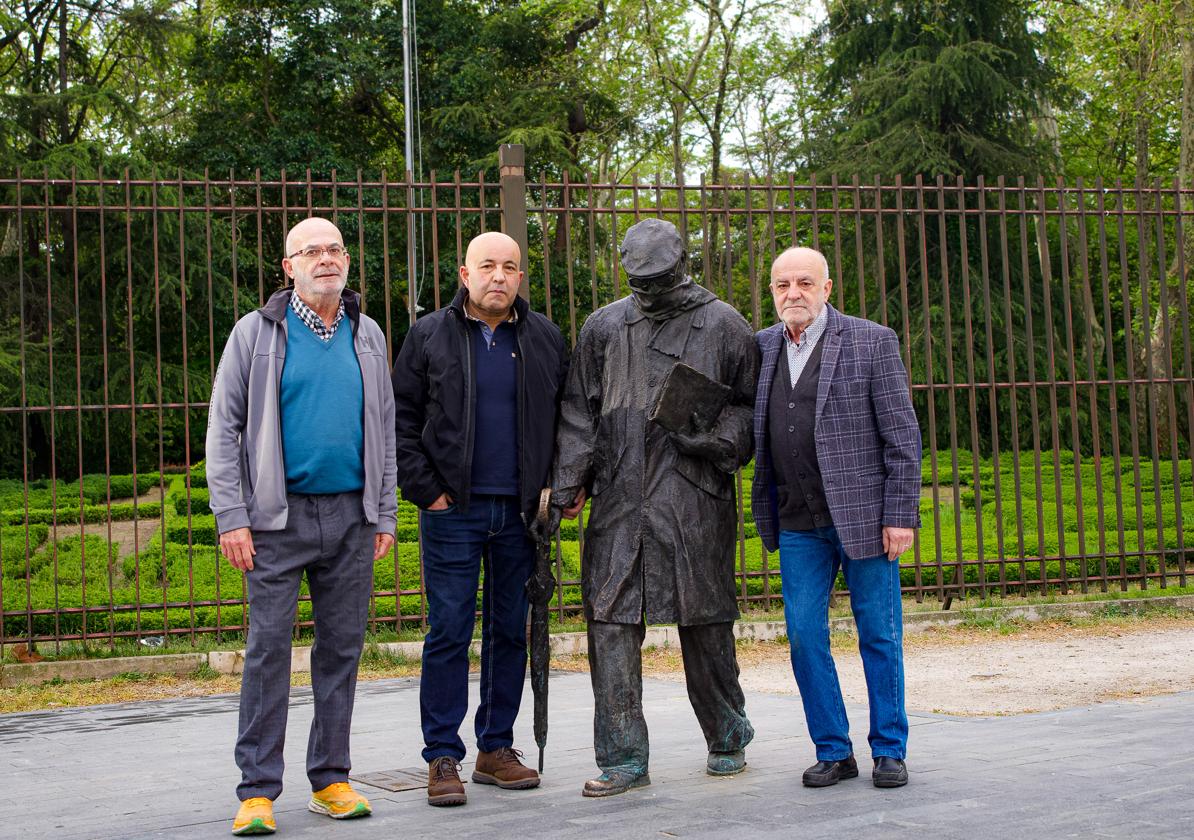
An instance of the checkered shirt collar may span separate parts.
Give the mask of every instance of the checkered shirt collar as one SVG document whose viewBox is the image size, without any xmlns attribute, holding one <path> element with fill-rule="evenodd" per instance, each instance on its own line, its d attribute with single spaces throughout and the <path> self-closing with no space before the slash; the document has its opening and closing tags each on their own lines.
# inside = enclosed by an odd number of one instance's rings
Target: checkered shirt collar
<svg viewBox="0 0 1194 840">
<path fill-rule="evenodd" d="M 303 323 L 307 325 L 317 337 L 324 341 L 330 341 L 334 336 L 345 314 L 344 300 L 340 300 L 336 316 L 330 327 L 324 325 L 322 320 L 299 296 L 296 292 L 292 292 L 290 299 L 290 307 Z"/>
</svg>

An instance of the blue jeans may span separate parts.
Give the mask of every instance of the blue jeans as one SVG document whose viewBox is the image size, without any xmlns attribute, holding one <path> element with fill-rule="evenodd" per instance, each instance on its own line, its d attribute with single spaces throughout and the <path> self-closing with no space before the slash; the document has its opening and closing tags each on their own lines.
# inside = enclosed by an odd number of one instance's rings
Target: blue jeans
<svg viewBox="0 0 1194 840">
<path fill-rule="evenodd" d="M 424 577 L 430 626 L 423 648 L 420 700 L 425 762 L 446 755 L 462 761 L 466 750 L 458 732 L 468 707 L 468 652 L 474 629 L 479 572 L 484 566 L 480 703 L 474 723 L 478 749 L 486 752 L 513 745 L 513 727 L 521 701 L 527 661 L 526 627 L 528 604 L 524 586 L 534 567 L 534 546 L 526 534 L 516 496 L 473 496 L 467 513 L 452 505 L 444 511 L 420 511 L 420 525 L 423 543 Z"/>
<path fill-rule="evenodd" d="M 868 691 L 870 721 L 868 739 L 873 757 L 886 756 L 905 759 L 908 727 L 904 704 L 904 684 L 902 642 L 902 608 L 898 562 L 890 562 L 885 555 L 852 561 L 846 554 L 833 526 L 804 531 L 780 531 L 779 545 L 782 591 L 794 674 L 800 693 L 807 723 L 819 762 L 842 760 L 852 753 L 849 726 L 834 662 L 829 650 L 828 599 L 839 568 L 843 571 L 850 595 Z"/>
</svg>

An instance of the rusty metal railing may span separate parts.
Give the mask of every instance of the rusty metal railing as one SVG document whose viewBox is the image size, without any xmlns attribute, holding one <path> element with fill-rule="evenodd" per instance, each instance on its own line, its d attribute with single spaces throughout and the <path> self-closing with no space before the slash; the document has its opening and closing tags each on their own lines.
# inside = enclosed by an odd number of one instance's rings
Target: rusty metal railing
<svg viewBox="0 0 1194 840">
<path fill-rule="evenodd" d="M 624 294 L 616 245 L 628 226 L 646 215 L 670 219 L 688 238 L 693 274 L 759 329 L 775 321 L 767 287 L 770 263 L 789 244 L 815 244 L 829 257 L 835 307 L 891 326 L 900 340 L 925 444 L 923 527 L 902 568 L 906 593 L 947 603 L 956 598 L 1186 585 L 1194 508 L 1190 464 L 1194 409 L 1189 310 L 1193 193 L 1173 185 L 996 181 L 798 182 L 792 177 L 695 183 L 552 181 L 522 169 L 520 157 L 504 150 L 500 178 L 350 176 L 137 175 L 128 171 L 59 178 L 22 172 L 0 179 L 0 262 L 5 329 L 0 330 L 0 521 L 0 644 L 243 632 L 246 608 L 241 577 L 218 559 L 201 464 L 208 391 L 231 324 L 278 286 L 284 230 L 306 214 L 327 215 L 339 223 L 354 259 L 350 282 L 387 333 L 392 359 L 411 319 L 450 301 L 467 239 L 484 229 L 526 230 L 530 302 L 558 323 L 571 343 L 592 310 Z M 414 511 L 404 505 L 396 551 L 377 565 L 371 621 L 377 627 L 426 622 Z M 738 586 L 743 605 L 776 607 L 778 563 L 760 545 L 750 520 L 748 469 L 739 479 Z M 564 531 L 557 549 L 559 615 L 577 610 L 582 521 Z M 309 604 L 302 605 L 297 625 L 309 625 Z"/>
</svg>

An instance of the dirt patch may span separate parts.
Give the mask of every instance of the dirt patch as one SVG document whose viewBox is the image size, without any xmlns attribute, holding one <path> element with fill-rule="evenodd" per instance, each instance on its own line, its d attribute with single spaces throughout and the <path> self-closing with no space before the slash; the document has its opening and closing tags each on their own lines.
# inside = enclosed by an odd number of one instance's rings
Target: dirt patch
<svg viewBox="0 0 1194 840">
<path fill-rule="evenodd" d="M 956 715 L 1007 715 L 1066 708 L 1115 699 L 1140 697 L 1194 690 L 1194 618 L 1157 619 L 1147 622 L 1079 627 L 1063 623 L 1046 623 L 1010 633 L 962 628 L 935 630 L 905 639 L 906 694 L 908 709 Z M 748 691 L 797 694 L 786 644 L 763 642 L 739 646 L 742 686 Z M 834 656 L 845 699 L 853 703 L 866 703 L 867 696 L 860 658 L 852 636 L 835 637 Z M 678 651 L 656 651 L 646 656 L 643 672 L 666 679 L 683 680 Z"/>
<path fill-rule="evenodd" d="M 910 710 L 958 715 L 1006 715 L 1079 706 L 1104 701 L 1194 690 L 1194 616 L 1152 616 L 1100 620 L 1088 626 L 1062 621 L 984 629 L 966 627 L 938 628 L 905 638 L 907 704 Z M 0 714 L 38 709 L 238 692 L 240 677 L 208 674 L 194 677 L 140 676 L 105 680 L 0 689 Z M 748 641 L 737 646 L 744 689 L 796 695 L 786 643 Z M 865 704 L 866 690 L 855 639 L 847 634 L 834 634 L 833 651 L 846 701 Z M 684 678 L 681 655 L 677 649 L 649 650 L 644 655 L 644 675 L 681 682 Z M 419 676 L 419 662 L 382 662 L 363 662 L 360 680 Z M 587 671 L 585 656 L 553 658 L 552 669 Z M 292 685 L 309 685 L 309 673 L 292 674 Z"/>
<path fill-rule="evenodd" d="M 162 522 L 161 517 L 147 518 L 141 517 L 135 522 L 131 520 L 84 524 L 82 531 L 86 535 L 99 537 L 118 545 L 117 558 L 122 559 L 145 548 L 154 535 L 161 530 Z M 56 540 L 79 535 L 80 527 L 78 523 L 58 524 L 57 529 L 51 528 L 51 538 Z M 162 500 L 162 489 L 154 487 L 136 499 L 138 504 L 158 503 Z M 112 499 L 112 505 L 132 503 L 132 498 Z"/>
</svg>

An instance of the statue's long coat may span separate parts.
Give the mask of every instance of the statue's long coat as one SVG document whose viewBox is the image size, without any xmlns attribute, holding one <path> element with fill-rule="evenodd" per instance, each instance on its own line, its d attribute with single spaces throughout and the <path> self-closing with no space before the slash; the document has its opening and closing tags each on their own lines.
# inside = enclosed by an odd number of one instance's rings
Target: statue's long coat
<svg viewBox="0 0 1194 840">
<path fill-rule="evenodd" d="M 732 621 L 738 616 L 734 578 L 736 515 L 734 471 L 750 458 L 752 447 L 752 415 L 759 356 L 751 328 L 736 310 L 698 287 L 698 304 L 665 321 L 653 321 L 642 314 L 632 297 L 623 298 L 594 312 L 585 323 L 575 350 L 561 411 L 553 485 L 557 489 L 585 487 L 592 500 L 582 559 L 582 589 L 586 619 L 613 623 L 676 623 L 687 625 Z M 721 414 L 714 433 L 731 444 L 733 456 L 717 464 L 679 452 L 666 431 L 647 419 L 659 390 L 673 365 L 681 361 L 733 389 L 730 401 Z"/>
</svg>

